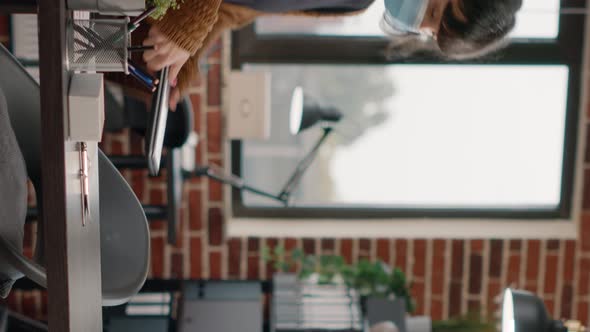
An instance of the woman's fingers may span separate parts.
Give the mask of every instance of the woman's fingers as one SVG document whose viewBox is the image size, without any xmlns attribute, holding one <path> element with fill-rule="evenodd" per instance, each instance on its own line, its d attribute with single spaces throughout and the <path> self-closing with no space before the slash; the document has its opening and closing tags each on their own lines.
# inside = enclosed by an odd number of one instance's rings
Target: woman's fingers
<svg viewBox="0 0 590 332">
<path fill-rule="evenodd" d="M 154 59 L 146 63 L 149 70 L 156 71 L 158 71 L 162 69 L 167 66 L 169 66 L 173 64 L 173 60 L 170 54 L 164 54 L 156 56 Z"/>
<path fill-rule="evenodd" d="M 171 67 L 170 69 L 169 76 L 169 80 L 170 84 L 174 86 L 177 79 L 177 77 L 184 63 L 175 62 Z"/>
<path fill-rule="evenodd" d="M 160 44 L 156 45 L 155 49 L 146 51 L 143 54 L 143 58 L 146 63 L 150 61 L 156 57 L 156 56 L 161 55 L 168 54 L 173 46 L 171 42 L 167 42 Z"/>
<path fill-rule="evenodd" d="M 178 103 L 180 99 L 180 92 L 177 88 L 173 88 L 170 93 L 169 104 L 169 108 L 171 111 L 175 111 Z"/>
</svg>

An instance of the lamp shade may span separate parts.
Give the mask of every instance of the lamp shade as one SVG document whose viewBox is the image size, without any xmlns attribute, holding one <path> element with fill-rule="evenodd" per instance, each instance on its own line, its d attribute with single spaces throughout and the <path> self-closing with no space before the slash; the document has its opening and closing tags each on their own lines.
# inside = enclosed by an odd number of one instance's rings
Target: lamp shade
<svg viewBox="0 0 590 332">
<path fill-rule="evenodd" d="M 291 134 L 295 135 L 321 122 L 330 122 L 337 123 L 342 117 L 342 113 L 334 107 L 320 105 L 320 103 L 312 97 L 304 93 L 303 89 L 300 87 L 296 87 L 292 95 L 290 114 L 290 130 Z"/>
<path fill-rule="evenodd" d="M 507 289 L 505 291 L 502 306 L 502 332 L 568 332 L 561 321 L 556 321 L 550 318 L 541 299 L 540 299 L 530 292 L 518 290 Z"/>
</svg>

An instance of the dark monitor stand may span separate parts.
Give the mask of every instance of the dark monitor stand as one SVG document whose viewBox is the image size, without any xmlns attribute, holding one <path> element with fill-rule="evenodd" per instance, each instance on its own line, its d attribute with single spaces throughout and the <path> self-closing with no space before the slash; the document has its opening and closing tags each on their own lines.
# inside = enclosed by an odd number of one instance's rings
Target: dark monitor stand
<svg viewBox="0 0 590 332">
<path fill-rule="evenodd" d="M 146 139 L 145 153 L 147 158 L 149 174 L 156 177 L 159 173 L 163 146 L 169 107 L 170 86 L 168 83 L 168 79 L 169 67 L 165 67 L 160 73 L 159 78 L 160 83 L 154 95 L 152 103 L 152 109 L 149 116 L 148 129 Z"/>
</svg>

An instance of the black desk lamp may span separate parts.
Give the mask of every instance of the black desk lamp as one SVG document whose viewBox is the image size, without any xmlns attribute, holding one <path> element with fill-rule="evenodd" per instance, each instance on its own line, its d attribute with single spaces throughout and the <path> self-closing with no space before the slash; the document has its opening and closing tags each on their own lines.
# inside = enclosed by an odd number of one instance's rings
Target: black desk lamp
<svg viewBox="0 0 590 332">
<path fill-rule="evenodd" d="M 584 331 L 578 322 L 566 322 L 565 324 L 559 320 L 554 320 L 549 317 L 542 300 L 531 293 L 526 291 L 506 289 L 504 293 L 502 308 L 502 332 L 555 332 Z"/>
<path fill-rule="evenodd" d="M 246 184 L 243 179 L 234 175 L 225 175 L 220 169 L 209 166 L 206 166 L 197 168 L 194 174 L 198 176 L 206 176 L 217 181 L 230 185 L 238 190 L 250 192 L 257 195 L 273 199 L 282 203 L 288 206 L 291 195 L 299 184 L 302 177 L 317 155 L 321 147 L 333 130 L 333 126 L 340 121 L 342 117 L 342 113 L 334 107 L 328 107 L 321 105 L 309 96 L 305 95 L 301 87 L 297 87 L 294 91 L 292 96 L 290 112 L 290 131 L 292 135 L 296 135 L 307 129 L 317 125 L 321 125 L 323 130 L 323 134 L 314 146 L 298 164 L 295 170 L 278 195 L 267 192 L 253 187 Z"/>
</svg>

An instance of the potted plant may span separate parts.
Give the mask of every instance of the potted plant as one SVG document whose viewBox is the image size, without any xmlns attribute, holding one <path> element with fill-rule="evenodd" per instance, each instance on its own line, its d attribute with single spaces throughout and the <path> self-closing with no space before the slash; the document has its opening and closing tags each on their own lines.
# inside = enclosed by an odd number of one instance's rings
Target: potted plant
<svg viewBox="0 0 590 332">
<path fill-rule="evenodd" d="M 263 258 L 266 262 L 271 264 L 278 273 L 274 277 L 275 281 L 284 278 L 292 278 L 293 274 L 287 273 L 299 264 L 299 280 L 305 280 L 312 279 L 319 284 L 344 283 L 358 292 L 365 309 L 372 309 L 376 320 L 380 317 L 398 317 L 402 322 L 406 312 L 413 313 L 415 305 L 410 293 L 410 286 L 402 270 L 398 268 L 391 268 L 381 261 L 373 262 L 363 259 L 355 264 L 347 264 L 344 258 L 338 255 L 324 255 L 320 256 L 306 255 L 299 249 L 287 253 L 283 247 L 278 246 L 273 249 L 263 248 Z"/>
<path fill-rule="evenodd" d="M 156 10 L 151 15 L 151 17 L 155 19 L 159 19 L 164 16 L 166 12 L 170 9 L 178 9 L 184 0 L 146 0 L 146 5 L 149 6 L 155 6 Z"/>
</svg>

